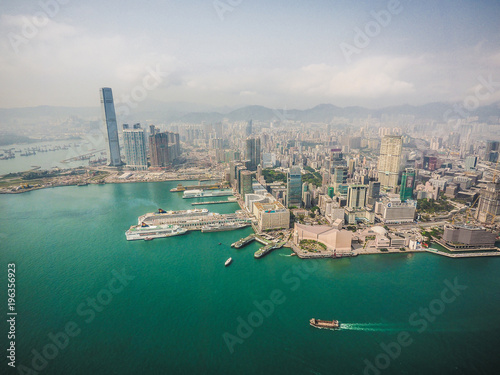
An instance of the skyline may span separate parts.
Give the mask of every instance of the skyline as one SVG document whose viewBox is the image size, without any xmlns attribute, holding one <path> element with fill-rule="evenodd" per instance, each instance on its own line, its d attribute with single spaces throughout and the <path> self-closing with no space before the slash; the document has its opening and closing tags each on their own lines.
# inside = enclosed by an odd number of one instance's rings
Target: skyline
<svg viewBox="0 0 500 375">
<path fill-rule="evenodd" d="M 283 1 L 228 1 L 150 2 L 148 9 L 130 1 L 101 4 L 93 1 L 82 4 L 65 1 L 48 0 L 34 3 L 26 1 L 0 5 L 0 29 L 3 36 L 0 43 L 0 76 L 4 85 L 0 98 L 3 108 L 28 107 L 40 105 L 86 107 L 99 105 L 95 92 L 100 87 L 114 87 L 116 106 L 129 100 L 134 110 L 148 101 L 193 103 L 206 108 L 235 108 L 247 105 L 304 109 L 323 103 L 330 103 L 341 107 L 358 105 L 373 108 L 404 104 L 417 105 L 433 102 L 455 102 L 463 100 L 485 86 L 481 80 L 490 81 L 493 89 L 480 97 L 480 106 L 500 101 L 500 76 L 495 76 L 500 67 L 500 37 L 496 21 L 500 11 L 500 4 L 493 1 L 447 1 L 440 3 L 404 1 L 378 1 L 368 4 L 339 1 L 317 1 L 313 4 L 291 3 Z"/>
</svg>

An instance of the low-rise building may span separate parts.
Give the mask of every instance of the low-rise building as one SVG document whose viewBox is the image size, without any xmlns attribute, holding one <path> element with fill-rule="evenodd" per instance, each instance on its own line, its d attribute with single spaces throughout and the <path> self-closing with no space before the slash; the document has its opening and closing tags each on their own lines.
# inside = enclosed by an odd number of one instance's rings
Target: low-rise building
<svg viewBox="0 0 500 375">
<path fill-rule="evenodd" d="M 353 235 L 351 231 L 335 229 L 329 226 L 323 225 L 306 225 L 295 223 L 293 236 L 293 240 L 296 245 L 299 245 L 301 240 L 315 240 L 322 243 L 332 250 L 341 251 L 350 251 L 351 249 Z"/>
<path fill-rule="evenodd" d="M 495 246 L 496 236 L 494 233 L 488 231 L 484 228 L 480 227 L 464 226 L 446 226 L 442 238 L 446 243 L 449 246 L 456 248 L 492 248 Z"/>
<path fill-rule="evenodd" d="M 415 220 L 416 207 L 417 203 L 416 201 L 410 200 L 403 202 L 397 197 L 390 197 L 376 203 L 375 212 L 380 215 L 381 221 L 387 224 L 396 224 L 412 222 Z"/>
</svg>

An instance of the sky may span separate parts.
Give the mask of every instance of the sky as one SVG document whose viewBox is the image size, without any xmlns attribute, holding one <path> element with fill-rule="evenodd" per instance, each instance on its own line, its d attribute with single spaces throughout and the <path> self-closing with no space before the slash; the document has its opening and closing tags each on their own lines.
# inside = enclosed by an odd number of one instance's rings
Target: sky
<svg viewBox="0 0 500 375">
<path fill-rule="evenodd" d="M 85 0 L 18 0 L 0 3 L 0 108 L 27 107 L 43 105 L 81 107 L 99 106 L 99 87 L 112 87 L 116 103 L 126 103 L 132 111 L 150 101 L 174 103 L 193 103 L 202 108 L 235 108 L 247 105 L 262 105 L 272 108 L 289 108 L 306 109 L 322 103 L 373 108 L 404 104 L 418 105 L 433 102 L 468 102 L 486 105 L 500 100 L 500 2 L 481 0 L 391 0 L 387 1 L 323 0 L 143 0 Z"/>
</svg>

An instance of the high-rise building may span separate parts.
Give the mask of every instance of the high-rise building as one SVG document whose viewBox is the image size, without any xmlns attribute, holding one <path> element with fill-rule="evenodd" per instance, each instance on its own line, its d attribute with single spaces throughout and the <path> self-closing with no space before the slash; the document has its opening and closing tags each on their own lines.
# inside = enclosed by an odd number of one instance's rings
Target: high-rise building
<svg viewBox="0 0 500 375">
<path fill-rule="evenodd" d="M 139 124 L 135 124 L 133 129 L 123 129 L 123 136 L 125 155 L 126 163 L 129 167 L 140 170 L 144 170 L 147 169 L 147 160 L 146 143 L 144 131 L 145 130 L 141 129 Z"/>
<path fill-rule="evenodd" d="M 400 198 L 403 202 L 409 199 L 412 199 L 415 186 L 415 169 L 411 168 L 407 168 L 403 174 L 402 176 L 400 194 Z"/>
<path fill-rule="evenodd" d="M 261 142 L 260 138 L 249 138 L 246 140 L 245 159 L 249 161 L 249 165 L 248 169 L 254 172 L 257 168 L 257 166 L 261 163 L 260 159 L 261 147 Z"/>
<path fill-rule="evenodd" d="M 287 175 L 287 194 L 286 199 L 287 203 L 286 206 L 289 207 L 294 206 L 300 208 L 302 201 L 302 175 L 300 167 L 296 166 L 292 166 L 289 171 Z"/>
<path fill-rule="evenodd" d="M 469 155 L 471 156 L 467 156 L 465 160 L 465 169 L 469 171 L 471 170 L 475 170 L 477 165 L 478 157 L 473 155 Z"/>
<path fill-rule="evenodd" d="M 364 208 L 366 204 L 366 200 L 367 186 L 365 185 L 351 185 L 348 187 L 347 200 L 347 206 L 350 208 Z"/>
<path fill-rule="evenodd" d="M 253 124 L 252 120 L 249 120 L 246 125 L 245 130 L 245 134 L 247 137 L 251 136 L 253 129 Z"/>
<path fill-rule="evenodd" d="M 100 96 L 102 113 L 104 124 L 106 127 L 106 138 L 108 146 L 108 164 L 111 166 L 118 166 L 122 165 L 120 154 L 119 138 L 113 97 L 111 88 L 100 88 Z"/>
<path fill-rule="evenodd" d="M 253 173 L 251 171 L 247 170 L 241 170 L 239 174 L 239 192 L 240 194 L 244 199 L 247 194 L 251 194 L 253 193 L 252 180 Z"/>
<path fill-rule="evenodd" d="M 169 138 L 167 133 L 157 133 L 153 135 L 150 135 L 149 139 L 150 149 L 150 158 L 152 167 L 166 167 L 170 164 L 169 153 Z"/>
<path fill-rule="evenodd" d="M 397 186 L 401 159 L 402 147 L 402 136 L 384 136 L 381 143 L 378 167 L 378 179 L 383 187 L 388 188 L 394 188 Z"/>
<path fill-rule="evenodd" d="M 367 197 L 367 203 L 371 205 L 374 205 L 376 201 L 380 198 L 380 182 L 378 181 L 370 181 L 369 183 Z"/>
<path fill-rule="evenodd" d="M 486 143 L 485 157 L 484 159 L 485 161 L 496 162 L 498 159 L 498 155 L 500 143 L 497 141 L 488 140 Z"/>
</svg>

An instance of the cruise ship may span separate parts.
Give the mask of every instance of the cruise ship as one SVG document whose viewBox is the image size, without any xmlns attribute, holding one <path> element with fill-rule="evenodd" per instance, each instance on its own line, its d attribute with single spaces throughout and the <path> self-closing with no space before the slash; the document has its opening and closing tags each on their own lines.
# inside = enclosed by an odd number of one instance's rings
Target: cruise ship
<svg viewBox="0 0 500 375">
<path fill-rule="evenodd" d="M 217 224 L 209 224 L 202 227 L 201 230 L 202 233 L 213 232 L 225 231 L 234 230 L 238 229 L 243 228 L 249 225 L 248 223 L 234 222 L 229 222 L 231 223 Z"/>
<path fill-rule="evenodd" d="M 151 226 L 145 223 L 140 224 L 142 225 L 131 226 L 129 230 L 125 232 L 126 238 L 128 240 L 150 240 L 156 238 L 161 238 L 184 234 L 188 230 L 176 225 L 161 225 Z"/>
<path fill-rule="evenodd" d="M 188 190 L 184 191 L 183 196 L 184 199 L 194 198 L 211 197 L 224 196 L 228 196 L 233 195 L 233 194 L 232 190 L 202 190 L 198 189 L 196 190 Z"/>
<path fill-rule="evenodd" d="M 186 210 L 170 211 L 166 211 L 160 208 L 159 208 L 157 212 L 149 213 L 143 215 L 138 218 L 138 225 L 141 225 L 146 219 L 150 221 L 154 221 L 157 219 L 167 219 L 184 218 L 204 216 L 208 216 L 210 212 L 206 209 L 196 209 Z"/>
</svg>

